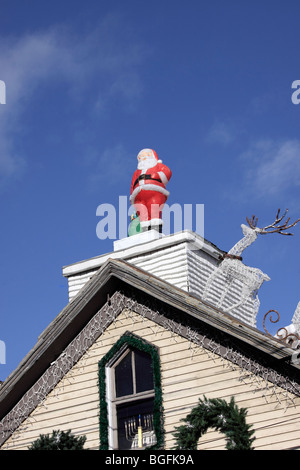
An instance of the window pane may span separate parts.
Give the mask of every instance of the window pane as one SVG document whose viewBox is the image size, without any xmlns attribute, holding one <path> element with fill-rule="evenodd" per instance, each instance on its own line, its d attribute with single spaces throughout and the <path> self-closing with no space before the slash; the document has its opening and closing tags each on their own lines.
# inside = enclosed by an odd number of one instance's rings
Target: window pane
<svg viewBox="0 0 300 470">
<path fill-rule="evenodd" d="M 116 395 L 118 397 L 133 394 L 132 361 L 132 352 L 130 351 L 121 361 L 115 368 L 115 373 Z"/>
<path fill-rule="evenodd" d="M 138 350 L 134 350 L 135 358 L 135 364 L 136 386 L 136 392 L 138 393 L 143 391 L 152 390 L 154 387 L 153 381 L 153 377 L 152 360 L 150 355 Z"/>
<path fill-rule="evenodd" d="M 153 428 L 153 398 L 149 399 L 127 404 L 117 406 L 118 437 L 118 449 L 137 449 L 142 448 L 138 445 L 141 444 L 143 448 L 156 444 L 156 437 Z M 139 438 L 139 426 L 141 426 L 141 430 L 140 439 Z"/>
</svg>

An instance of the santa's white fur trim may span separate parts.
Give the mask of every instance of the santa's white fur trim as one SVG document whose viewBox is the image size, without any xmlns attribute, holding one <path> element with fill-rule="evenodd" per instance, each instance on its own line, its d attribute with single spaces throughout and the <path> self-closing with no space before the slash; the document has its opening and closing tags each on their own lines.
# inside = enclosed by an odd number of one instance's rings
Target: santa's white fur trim
<svg viewBox="0 0 300 470">
<path fill-rule="evenodd" d="M 151 223 L 151 221 L 140 221 L 140 226 L 143 227 L 149 227 Z"/>
<path fill-rule="evenodd" d="M 160 160 L 157 160 L 157 163 L 163 163 L 162 160 L 158 159 Z"/>
<path fill-rule="evenodd" d="M 150 190 L 159 192 L 163 194 L 167 197 L 168 197 L 170 193 L 164 188 L 160 186 L 153 184 L 144 184 L 141 186 L 137 186 L 132 193 L 130 197 L 130 201 L 133 205 L 136 195 L 142 190 Z"/>
<path fill-rule="evenodd" d="M 165 174 L 161 171 L 159 171 L 158 174 L 163 184 L 166 185 L 168 183 L 168 179 Z"/>
<path fill-rule="evenodd" d="M 156 218 L 154 219 L 153 219 L 145 221 L 140 221 L 141 228 L 142 227 L 148 227 L 152 225 L 163 225 L 163 223 L 162 219 Z"/>
<path fill-rule="evenodd" d="M 162 219 L 158 218 L 154 218 L 150 220 L 152 226 L 153 225 L 163 225 L 163 223 Z"/>
</svg>

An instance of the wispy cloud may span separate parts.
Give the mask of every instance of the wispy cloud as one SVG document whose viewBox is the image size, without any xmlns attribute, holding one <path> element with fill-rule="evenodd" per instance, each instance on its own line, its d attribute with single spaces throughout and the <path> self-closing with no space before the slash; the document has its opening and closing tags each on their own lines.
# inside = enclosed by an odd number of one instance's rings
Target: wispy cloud
<svg viewBox="0 0 300 470">
<path fill-rule="evenodd" d="M 213 143 L 220 144 L 225 146 L 234 142 L 239 136 L 241 132 L 240 126 L 236 123 L 232 121 L 226 120 L 216 120 L 211 127 L 208 132 L 207 139 L 206 139 L 208 143 Z"/>
<path fill-rule="evenodd" d="M 28 102 L 41 85 L 46 87 L 43 91 L 47 92 L 47 86 L 65 85 L 70 100 L 80 100 L 82 104 L 88 99 L 88 104 L 98 116 L 107 111 L 109 104 L 112 100 L 117 99 L 119 106 L 123 104 L 128 109 L 132 103 L 136 103 L 142 92 L 142 84 L 139 70 L 139 66 L 143 59 L 145 51 L 131 40 L 124 38 L 124 27 L 122 37 L 120 37 L 120 18 L 109 16 L 99 24 L 95 29 L 80 37 L 71 29 L 56 26 L 47 31 L 38 32 L 15 38 L 1 38 L 0 45 L 1 80 L 5 82 L 7 91 L 6 98 L 6 104 L 0 106 L 0 181 L 18 175 L 26 166 L 26 157 L 18 150 L 14 142 L 18 136 L 18 132 L 26 132 L 26 123 L 22 119 L 24 112 L 28 112 Z M 91 88 L 94 94 L 91 99 Z"/>
<path fill-rule="evenodd" d="M 260 140 L 254 144 L 246 151 L 241 156 L 244 164 L 245 172 L 245 181 L 247 190 L 250 190 L 259 197 L 271 197 L 277 195 L 282 194 L 300 187 L 300 140 L 295 139 L 276 142 L 269 140 Z"/>
<path fill-rule="evenodd" d="M 133 156 L 126 150 L 122 144 L 118 144 L 114 146 L 106 149 L 100 154 L 96 153 L 90 161 L 93 167 L 93 172 L 90 178 L 90 187 L 93 189 L 97 187 L 101 184 L 109 182 L 110 187 L 114 187 L 124 180 L 124 175 L 128 173 L 128 168 L 132 168 L 132 164 Z"/>
</svg>

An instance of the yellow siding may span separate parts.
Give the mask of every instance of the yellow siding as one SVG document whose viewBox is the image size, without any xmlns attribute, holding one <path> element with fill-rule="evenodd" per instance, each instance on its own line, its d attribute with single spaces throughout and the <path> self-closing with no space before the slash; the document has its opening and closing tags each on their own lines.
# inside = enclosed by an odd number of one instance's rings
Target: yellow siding
<svg viewBox="0 0 300 470">
<path fill-rule="evenodd" d="M 198 399 L 205 395 L 209 398 L 223 398 L 229 400 L 234 394 L 237 405 L 248 409 L 248 421 L 255 429 L 256 440 L 254 444 L 256 449 L 287 449 L 300 446 L 300 399 L 291 396 L 288 407 L 284 391 L 250 375 L 244 373 L 237 367 L 220 357 L 195 346 L 191 350 L 189 341 L 132 312 L 124 311 L 48 396 L 43 403 L 36 408 L 27 419 L 4 444 L 2 449 L 25 449 L 41 434 L 51 433 L 53 429 L 64 431 L 70 429 L 75 435 L 87 435 L 86 448 L 97 449 L 99 445 L 99 423 L 98 362 L 109 350 L 112 346 L 126 331 L 130 331 L 156 345 L 159 349 L 162 373 L 163 401 L 165 414 L 166 448 L 170 449 L 174 444 L 173 433 L 180 420 L 198 403 Z M 199 440 L 199 449 L 222 449 L 225 445 L 225 437 L 212 429 Z"/>
</svg>

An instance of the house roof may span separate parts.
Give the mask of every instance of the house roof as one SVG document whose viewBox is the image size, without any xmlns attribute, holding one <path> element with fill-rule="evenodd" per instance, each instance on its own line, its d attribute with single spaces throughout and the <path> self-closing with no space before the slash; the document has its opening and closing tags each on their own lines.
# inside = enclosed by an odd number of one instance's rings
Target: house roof
<svg viewBox="0 0 300 470">
<path fill-rule="evenodd" d="M 179 321 L 183 325 L 215 334 L 231 345 L 262 361 L 278 373 L 290 377 L 293 382 L 299 373 L 299 366 L 292 364 L 290 360 L 293 350 L 276 339 L 271 337 L 204 302 L 199 298 L 184 291 L 122 260 L 113 260 L 109 259 L 93 276 L 90 280 L 40 335 L 36 344 L 21 362 L 14 372 L 5 380 L 0 389 L 0 420 L 2 420 L 58 357 L 62 352 L 90 321 L 103 306 L 108 303 L 116 291 L 126 292 L 128 297 L 133 296 L 154 305 L 172 320 Z"/>
</svg>

